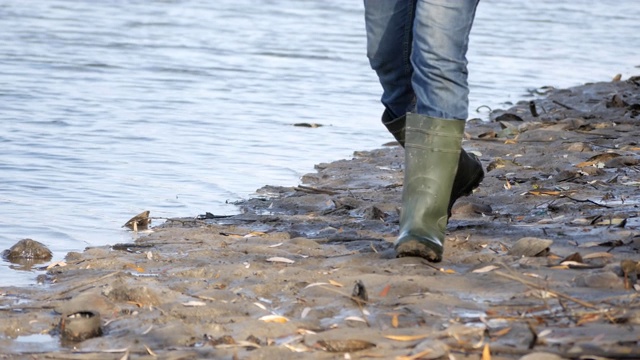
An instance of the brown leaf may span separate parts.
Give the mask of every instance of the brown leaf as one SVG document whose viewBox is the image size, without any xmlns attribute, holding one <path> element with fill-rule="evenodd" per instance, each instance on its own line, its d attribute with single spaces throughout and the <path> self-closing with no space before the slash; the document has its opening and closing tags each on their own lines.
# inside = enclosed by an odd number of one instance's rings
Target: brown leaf
<svg viewBox="0 0 640 360">
<path fill-rule="evenodd" d="M 266 315 L 261 317 L 257 320 L 259 320 L 270 323 L 285 323 L 289 321 L 289 319 L 283 316 L 277 315 Z"/>
<path fill-rule="evenodd" d="M 592 166 L 597 164 L 601 162 L 604 167 L 604 163 L 616 157 L 622 156 L 620 154 L 614 153 L 603 153 L 605 154 L 600 154 L 592 157 L 583 162 L 576 164 L 576 167 L 580 167 L 579 168 L 583 167 Z"/>
<path fill-rule="evenodd" d="M 135 231 L 139 230 L 137 229 L 142 229 L 142 230 L 146 229 L 151 222 L 151 221 L 150 217 L 149 219 L 150 211 L 145 211 L 135 216 L 126 222 L 123 226 L 123 227 L 127 227 Z"/>
<path fill-rule="evenodd" d="M 316 344 L 326 351 L 333 352 L 347 352 L 358 351 L 377 346 L 375 344 L 364 340 L 349 339 L 347 340 L 319 340 Z"/>
<path fill-rule="evenodd" d="M 482 354 L 482 356 L 481 360 L 491 360 L 491 355 L 490 350 L 489 343 L 485 343 Z"/>
<path fill-rule="evenodd" d="M 420 335 L 384 335 L 385 338 L 398 341 L 412 341 L 424 339 L 430 336 L 430 334 L 424 334 Z"/>
<path fill-rule="evenodd" d="M 580 263 L 584 262 L 583 261 L 583 259 L 580 253 L 576 252 L 570 255 L 569 255 L 560 261 L 560 263 L 562 263 L 566 261 L 572 261 Z"/>
<path fill-rule="evenodd" d="M 391 285 L 392 284 L 387 284 L 380 293 L 379 296 L 382 297 L 386 297 L 390 289 Z"/>
<path fill-rule="evenodd" d="M 492 337 L 500 337 L 505 335 L 511 331 L 511 327 L 508 327 L 491 333 Z"/>
<path fill-rule="evenodd" d="M 332 280 L 328 280 L 331 285 L 338 287 L 344 287 L 344 285 L 336 281 Z"/>
<path fill-rule="evenodd" d="M 584 315 L 578 320 L 576 324 L 579 326 L 586 323 L 591 322 L 597 321 L 601 318 L 600 314 L 594 313 L 592 314 L 588 314 Z"/>
<path fill-rule="evenodd" d="M 531 190 L 526 193 L 526 194 L 530 195 L 539 196 L 547 195 L 548 196 L 558 196 L 562 194 L 562 192 L 561 191 L 545 189 L 537 189 L 535 190 Z"/>
<path fill-rule="evenodd" d="M 393 314 L 391 323 L 393 328 L 397 328 L 399 325 L 398 314 Z"/>
</svg>

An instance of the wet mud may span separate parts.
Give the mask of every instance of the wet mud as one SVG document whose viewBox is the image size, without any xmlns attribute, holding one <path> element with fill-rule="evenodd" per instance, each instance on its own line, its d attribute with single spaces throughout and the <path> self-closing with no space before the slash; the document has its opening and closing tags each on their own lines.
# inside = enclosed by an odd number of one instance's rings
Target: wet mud
<svg viewBox="0 0 640 360">
<path fill-rule="evenodd" d="M 463 147 L 479 156 L 486 170 L 485 180 L 473 194 L 456 202 L 447 232 L 444 261 L 435 265 L 418 258 L 395 258 L 392 243 L 397 235 L 402 191 L 403 151 L 398 145 L 354 154 L 352 159 L 320 164 L 296 186 L 259 188 L 257 196 L 237 204 L 243 213 L 232 216 L 202 215 L 195 218 L 171 219 L 147 231 L 138 230 L 135 242 L 87 249 L 80 253 L 69 253 L 63 263 L 52 264 L 38 287 L 0 288 L 0 358 L 77 359 L 295 359 L 387 358 L 392 359 L 483 359 L 640 358 L 639 252 L 640 156 L 640 78 L 590 84 L 568 89 L 538 89 L 546 94 L 491 113 L 491 122 L 469 121 Z M 100 331 L 82 341 L 61 341 L 61 320 L 71 314 L 100 314 Z"/>
</svg>

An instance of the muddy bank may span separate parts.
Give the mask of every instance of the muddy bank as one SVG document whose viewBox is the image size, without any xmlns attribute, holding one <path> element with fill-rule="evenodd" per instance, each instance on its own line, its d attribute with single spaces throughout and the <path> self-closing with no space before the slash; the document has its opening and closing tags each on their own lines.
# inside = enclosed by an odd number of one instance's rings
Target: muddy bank
<svg viewBox="0 0 640 360">
<path fill-rule="evenodd" d="M 235 359 L 439 358 L 476 359 L 486 350 L 496 359 L 516 359 L 534 352 L 546 352 L 545 358 L 639 358 L 640 309 L 637 278 L 640 243 L 639 219 L 640 79 L 591 84 L 564 90 L 544 89 L 546 96 L 491 113 L 491 122 L 470 121 L 463 147 L 478 154 L 488 172 L 475 194 L 457 201 L 449 224 L 443 263 L 433 265 L 416 258 L 394 258 L 392 243 L 397 234 L 402 186 L 403 151 L 396 145 L 369 152 L 356 152 L 352 159 L 316 165 L 316 172 L 303 176 L 303 185 L 291 187 L 263 187 L 257 197 L 238 204 L 243 213 L 235 216 L 204 215 L 194 219 L 171 219 L 149 231 L 140 231 L 134 243 L 92 248 L 80 253 L 72 253 L 40 279 L 46 286 L 25 288 L 0 288 L 0 347 L 4 358 L 83 359 L 206 358 Z M 79 342 L 60 342 L 60 319 L 71 314 L 90 312 L 100 315 L 102 335 Z"/>
</svg>

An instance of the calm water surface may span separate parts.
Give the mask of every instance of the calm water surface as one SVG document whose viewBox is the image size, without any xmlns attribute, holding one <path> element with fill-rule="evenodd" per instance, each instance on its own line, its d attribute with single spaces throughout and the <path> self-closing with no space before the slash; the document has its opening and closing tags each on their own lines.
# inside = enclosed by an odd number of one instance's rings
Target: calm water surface
<svg viewBox="0 0 640 360">
<path fill-rule="evenodd" d="M 61 260 L 68 251 L 79 251 L 85 247 L 131 241 L 131 235 L 120 226 L 134 214 L 148 209 L 154 217 L 194 216 L 202 213 L 231 214 L 237 210 L 226 202 L 246 198 L 263 185 L 293 185 L 317 163 L 350 157 L 354 150 L 374 149 L 391 139 L 379 122 L 380 87 L 366 60 L 362 1 L 322 0 L 291 1 L 189 0 L 142 1 L 36 0 L 5 0 L 0 3 L 0 251 L 27 236 L 47 244 L 55 253 L 54 260 Z M 486 117 L 473 110 L 482 105 L 498 108 L 526 97 L 527 90 L 545 85 L 564 87 L 591 81 L 606 81 L 619 72 L 626 78 L 639 72 L 637 1 L 484 0 L 479 7 L 469 50 L 472 117 Z M 13 270 L 8 262 L 0 262 L 0 285 L 34 285 L 37 272 Z M 301 121 L 326 125 L 315 129 L 292 127 Z"/>
</svg>

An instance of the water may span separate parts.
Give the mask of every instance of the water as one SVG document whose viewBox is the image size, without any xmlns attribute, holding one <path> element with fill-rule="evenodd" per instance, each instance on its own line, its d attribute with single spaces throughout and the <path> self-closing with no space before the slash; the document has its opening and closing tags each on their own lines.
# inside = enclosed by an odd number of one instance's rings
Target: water
<svg viewBox="0 0 640 360">
<path fill-rule="evenodd" d="M 380 123 L 380 87 L 366 60 L 362 1 L 320 0 L 293 1 L 187 0 L 143 1 L 33 0 L 3 0 L 0 4 L 0 251 L 26 236 L 46 243 L 54 252 L 54 261 L 61 260 L 68 251 L 81 251 L 84 247 L 130 241 L 131 235 L 120 227 L 127 219 L 146 209 L 155 217 L 195 216 L 202 213 L 233 214 L 237 209 L 226 202 L 246 198 L 263 185 L 297 185 L 300 176 L 313 170 L 313 164 L 350 157 L 354 150 L 374 149 L 391 139 Z M 639 72 L 637 1 L 540 1 L 485 0 L 479 7 L 469 50 L 472 117 L 487 117 L 473 110 L 484 104 L 494 109 L 527 96 L 527 89 L 547 85 L 566 87 L 592 81 L 606 81 L 619 72 L 626 78 Z M 10 263 L 0 262 L 1 285 L 34 285 L 37 272 L 12 270 Z M 324 124 L 316 129 L 291 126 L 299 122 Z"/>
</svg>

